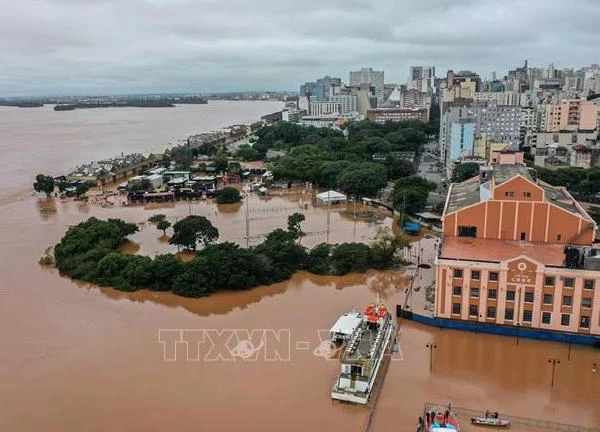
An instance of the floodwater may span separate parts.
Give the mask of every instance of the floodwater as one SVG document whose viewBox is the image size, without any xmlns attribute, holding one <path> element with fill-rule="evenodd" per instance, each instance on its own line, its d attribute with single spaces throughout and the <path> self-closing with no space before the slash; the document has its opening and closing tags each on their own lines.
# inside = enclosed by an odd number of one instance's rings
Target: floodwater
<svg viewBox="0 0 600 432">
<path fill-rule="evenodd" d="M 126 153 L 141 152 L 161 152 L 170 145 L 191 135 L 206 132 L 231 125 L 258 121 L 262 115 L 280 110 L 284 106 L 281 101 L 210 101 L 204 105 L 179 105 L 173 108 L 101 108 L 55 112 L 52 105 L 36 108 L 0 107 L 0 144 L 2 167 L 0 174 L 0 203 L 8 197 L 14 198 L 30 188 L 36 174 L 41 173 L 58 176 L 81 164 Z"/>
<path fill-rule="evenodd" d="M 368 409 L 330 401 L 329 394 L 340 364 L 320 350 L 321 330 L 327 330 L 340 314 L 354 307 L 361 310 L 379 292 L 391 309 L 404 301 L 407 278 L 403 271 L 370 272 L 339 277 L 317 276 L 301 272 L 288 281 L 241 292 L 225 292 L 199 299 L 186 299 L 166 293 L 141 292 L 125 293 L 71 281 L 36 263 L 46 248 L 59 240 L 69 226 L 89 217 L 116 217 L 140 224 L 141 231 L 133 236 L 127 252 L 149 254 L 173 250 L 154 226 L 144 222 L 154 213 L 164 213 L 172 221 L 191 213 L 207 215 L 220 230 L 221 238 L 245 244 L 247 212 L 252 242 L 260 241 L 260 235 L 285 224 L 286 215 L 299 209 L 306 214 L 304 245 L 313 245 L 327 239 L 327 210 L 310 206 L 306 195 L 296 194 L 264 200 L 250 196 L 247 206 L 220 207 L 206 202 L 180 203 L 173 205 L 105 208 L 75 201 L 32 197 L 0 204 L 0 431 L 44 431 L 130 431 L 288 431 L 325 430 L 364 431 Z M 371 431 L 412 431 L 425 402 L 449 403 L 458 406 L 600 428 L 600 371 L 592 372 L 592 362 L 600 363 L 600 352 L 573 345 L 570 355 L 568 345 L 502 337 L 436 329 L 405 321 L 400 324 L 400 351 L 393 357 L 372 418 Z M 380 226 L 391 226 L 390 218 L 378 222 L 356 221 L 336 210 L 329 214 L 329 241 L 368 241 Z M 254 331 L 266 341 L 251 358 L 232 357 L 222 347 L 232 348 L 243 334 Z M 206 336 L 198 352 L 182 343 L 173 346 L 172 332 L 162 333 L 164 344 L 159 341 L 159 330 L 187 330 L 177 335 L 190 342 L 202 335 Z M 551 372 L 550 357 L 562 360 L 556 367 L 554 388 L 550 388 Z M 416 283 L 425 286 L 431 279 L 431 273 L 419 277 Z M 435 342 L 431 371 L 427 343 Z M 423 247 L 425 261 L 431 263 L 430 248 Z"/>
</svg>

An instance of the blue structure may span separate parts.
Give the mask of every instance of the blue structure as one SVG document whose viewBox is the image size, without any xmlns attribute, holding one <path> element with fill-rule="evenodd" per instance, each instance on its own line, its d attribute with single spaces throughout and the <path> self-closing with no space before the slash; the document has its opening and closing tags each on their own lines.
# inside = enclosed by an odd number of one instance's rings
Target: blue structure
<svg viewBox="0 0 600 432">
<path fill-rule="evenodd" d="M 473 152 L 475 133 L 476 124 L 462 120 L 458 122 L 452 122 L 450 125 L 450 140 L 449 145 L 450 153 L 450 157 L 452 161 L 456 160 L 463 156 L 471 156 Z"/>
<path fill-rule="evenodd" d="M 419 233 L 420 229 L 420 224 L 416 223 L 407 222 L 406 224 L 405 222 L 402 228 L 404 232 L 411 234 L 416 235 Z"/>
<path fill-rule="evenodd" d="M 572 334 L 547 330 L 534 329 L 525 327 L 506 326 L 472 321 L 453 320 L 427 316 L 414 313 L 403 313 L 404 317 L 426 325 L 435 327 L 459 330 L 524 338 L 560 342 L 591 346 L 600 348 L 600 337 L 590 335 L 578 334 Z"/>
</svg>

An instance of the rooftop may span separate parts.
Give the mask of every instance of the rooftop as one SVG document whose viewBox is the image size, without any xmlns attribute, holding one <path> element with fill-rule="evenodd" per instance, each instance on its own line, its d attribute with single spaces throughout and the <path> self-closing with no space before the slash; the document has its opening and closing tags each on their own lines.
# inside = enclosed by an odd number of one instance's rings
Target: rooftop
<svg viewBox="0 0 600 432">
<path fill-rule="evenodd" d="M 494 179 L 495 185 L 497 186 L 503 183 L 516 175 L 520 175 L 531 181 L 534 181 L 530 171 L 528 170 L 526 166 L 517 164 L 493 164 L 492 175 Z"/>
<path fill-rule="evenodd" d="M 527 256 L 534 260 L 542 263 L 546 265 L 559 266 L 563 265 L 565 244 L 542 243 L 538 243 L 526 241 L 515 241 L 495 239 L 489 239 L 465 237 L 444 237 L 441 245 L 440 258 L 479 261 L 499 262 L 522 255 Z"/>
<path fill-rule="evenodd" d="M 553 186 L 542 181 L 537 181 L 531 171 L 525 165 L 503 164 L 493 164 L 491 167 L 491 176 L 496 187 L 512 178 L 516 175 L 520 175 L 525 178 L 531 181 L 544 190 L 546 201 L 574 214 L 581 216 L 587 219 L 590 219 L 581 209 L 577 204 L 574 198 L 562 187 Z M 451 213 L 479 202 L 483 202 L 489 199 L 493 196 L 493 191 L 490 182 L 480 183 L 479 177 L 474 177 L 461 183 L 456 183 L 452 184 L 449 193 L 448 204 L 444 214 Z M 490 172 L 489 167 L 481 167 L 485 171 Z"/>
</svg>

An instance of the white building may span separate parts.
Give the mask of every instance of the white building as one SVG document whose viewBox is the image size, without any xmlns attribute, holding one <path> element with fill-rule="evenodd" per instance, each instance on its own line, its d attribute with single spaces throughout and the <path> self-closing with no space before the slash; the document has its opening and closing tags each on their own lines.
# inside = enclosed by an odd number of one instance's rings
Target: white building
<svg viewBox="0 0 600 432">
<path fill-rule="evenodd" d="M 328 99 L 330 103 L 335 103 L 339 104 L 339 112 L 343 114 L 357 112 L 357 95 L 344 95 L 340 94 L 338 95 L 332 96 Z"/>
<path fill-rule="evenodd" d="M 498 105 L 512 106 L 516 106 L 520 105 L 520 94 L 515 91 L 505 91 L 503 92 L 475 92 L 473 96 L 474 102 L 494 102 Z"/>
<path fill-rule="evenodd" d="M 316 116 L 320 116 L 326 114 L 341 114 L 341 106 L 339 102 L 332 102 L 326 101 L 328 102 L 311 102 L 310 107 L 310 115 Z"/>
<path fill-rule="evenodd" d="M 375 94 L 379 103 L 383 102 L 384 96 L 384 71 L 376 71 L 371 68 L 363 68 L 359 71 L 351 71 L 349 75 L 350 86 L 360 87 L 363 84 L 367 84 L 375 88 Z"/>
</svg>

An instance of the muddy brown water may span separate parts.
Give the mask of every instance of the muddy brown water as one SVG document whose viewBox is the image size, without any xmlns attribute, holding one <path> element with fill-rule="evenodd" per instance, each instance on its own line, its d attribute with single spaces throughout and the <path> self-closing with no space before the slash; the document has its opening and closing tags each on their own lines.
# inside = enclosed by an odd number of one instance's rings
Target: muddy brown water
<svg viewBox="0 0 600 432">
<path fill-rule="evenodd" d="M 74 282 L 36 264 L 46 248 L 59 240 L 69 226 L 89 217 L 117 217 L 140 224 L 141 231 L 132 237 L 128 252 L 150 254 L 173 250 L 154 226 L 145 222 L 153 213 L 166 213 L 171 223 L 191 212 L 206 215 L 219 227 L 221 239 L 245 243 L 245 207 L 222 208 L 207 202 L 184 203 L 168 206 L 141 206 L 102 208 L 88 203 L 31 197 L 17 201 L 8 200 L 0 205 L 0 431 L 107 431 L 200 431 L 284 431 L 327 430 L 362 431 L 368 414 L 366 408 L 331 402 L 329 394 L 340 364 L 321 355 L 319 330 L 327 330 L 340 314 L 354 307 L 361 309 L 380 292 L 390 307 L 403 302 L 406 277 L 402 272 L 370 272 L 339 277 L 319 276 L 298 272 L 290 281 L 241 292 L 222 292 L 203 299 L 186 299 L 166 293 L 141 292 L 127 293 Z M 412 431 L 425 401 L 448 403 L 459 406 L 600 428 L 600 371 L 592 373 L 592 362 L 600 363 L 600 352 L 573 345 L 569 362 L 567 345 L 513 338 L 436 329 L 404 321 L 400 327 L 400 352 L 392 359 L 372 421 L 372 431 Z M 164 345 L 159 342 L 160 329 L 217 330 L 289 330 L 289 360 L 266 361 L 266 349 L 287 352 L 281 340 L 261 349 L 258 361 L 245 361 L 238 356 L 232 361 L 188 361 L 185 345 L 177 345 L 175 361 L 165 361 Z M 304 196 L 266 199 L 249 198 L 252 237 L 284 225 L 287 213 L 303 207 Z M 390 226 L 389 218 L 378 224 L 360 220 L 355 226 L 352 219 L 332 211 L 330 241 L 369 240 L 381 225 Z M 308 207 L 303 244 L 311 246 L 325 240 L 326 211 Z M 559 358 L 554 388 L 550 388 L 550 357 Z M 435 341 L 432 374 L 429 370 L 429 352 L 424 345 Z M 430 274 L 418 279 L 421 285 L 429 284 Z M 465 424 L 463 430 L 476 430 Z"/>
<path fill-rule="evenodd" d="M 36 264 L 45 248 L 59 240 L 69 225 L 89 216 L 118 217 L 141 224 L 141 231 L 132 237 L 139 253 L 154 253 L 171 250 L 154 226 L 142 222 L 158 210 L 141 207 L 102 208 L 88 204 L 42 198 L 24 200 L 0 207 L 0 315 L 2 338 L 0 353 L 0 430 L 166 430 L 303 430 L 321 427 L 361 431 L 367 415 L 366 408 L 331 402 L 329 395 L 339 363 L 314 354 L 320 343 L 319 329 L 327 330 L 340 314 L 354 307 L 361 308 L 380 292 L 390 307 L 403 301 L 406 278 L 401 272 L 370 272 L 333 278 L 298 272 L 290 281 L 241 292 L 225 292 L 201 299 L 185 299 L 168 294 L 143 291 L 130 294 L 74 282 Z M 371 431 L 411 430 L 425 401 L 451 401 L 456 406 L 498 410 L 505 413 L 597 427 L 600 423 L 600 374 L 590 370 L 600 353 L 584 347 L 572 347 L 571 361 L 567 361 L 567 345 L 521 339 L 518 347 L 512 338 L 434 329 L 405 321 L 400 328 L 400 351 L 391 363 L 373 419 Z M 187 361 L 185 347 L 178 347 L 176 361 L 164 361 L 164 347 L 158 340 L 159 329 L 289 329 L 290 361 L 241 361 Z M 193 210 L 208 214 L 220 228 L 223 238 L 243 242 L 245 231 L 245 211 L 220 213 L 216 205 L 200 201 Z M 332 212 L 332 242 L 353 236 L 354 223 Z M 323 209 L 308 209 L 305 230 L 319 232 L 327 221 Z M 280 217 L 251 221 L 254 232 L 285 224 L 285 210 Z M 278 198 L 269 200 L 262 214 L 296 205 L 293 200 Z M 173 220 L 190 212 L 186 202 L 160 210 Z M 357 237 L 372 237 L 378 225 L 357 221 Z M 546 359 L 551 356 L 560 358 L 554 389 L 550 389 L 550 370 Z M 424 344 L 434 341 L 438 347 L 433 354 L 433 373 L 429 373 L 429 353 Z M 323 239 L 315 235 L 302 240 L 313 245 Z M 251 208 L 266 205 L 257 198 L 250 198 Z"/>
</svg>

